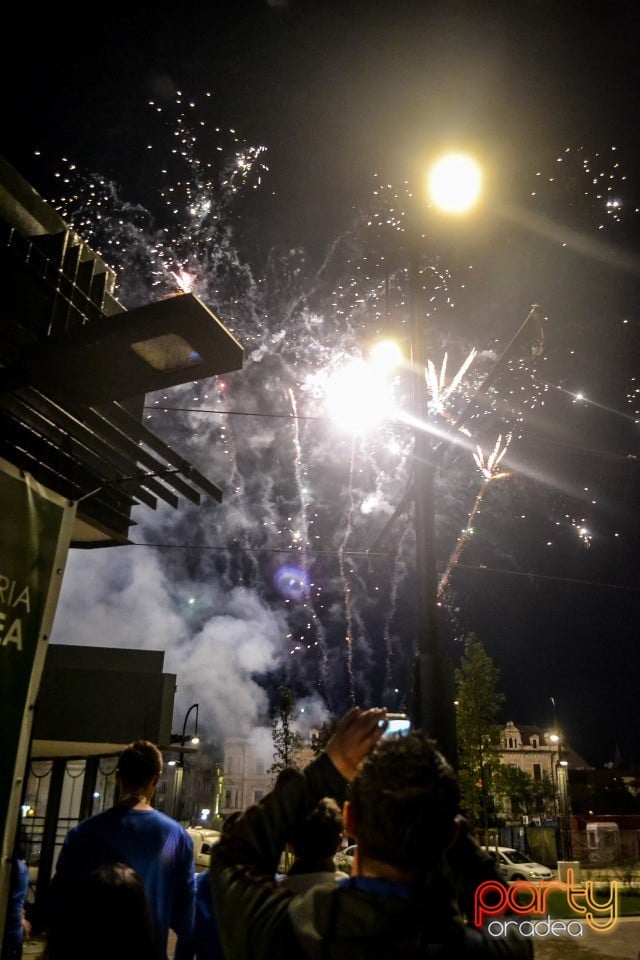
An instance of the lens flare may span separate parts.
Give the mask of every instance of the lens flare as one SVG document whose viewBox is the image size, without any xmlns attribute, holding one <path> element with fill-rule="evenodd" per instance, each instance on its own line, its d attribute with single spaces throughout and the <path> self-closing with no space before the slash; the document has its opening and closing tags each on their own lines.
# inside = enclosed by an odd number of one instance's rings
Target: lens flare
<svg viewBox="0 0 640 960">
<path fill-rule="evenodd" d="M 300 601 L 308 597 L 310 592 L 310 579 L 308 573 L 297 566 L 291 565 L 283 565 L 278 569 L 274 575 L 273 580 L 274 585 L 281 595 L 290 600 Z"/>
</svg>

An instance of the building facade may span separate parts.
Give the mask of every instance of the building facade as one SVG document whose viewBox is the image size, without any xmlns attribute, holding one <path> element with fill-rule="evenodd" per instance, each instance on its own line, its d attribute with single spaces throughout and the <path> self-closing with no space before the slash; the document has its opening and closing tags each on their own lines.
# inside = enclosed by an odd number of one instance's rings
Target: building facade
<svg viewBox="0 0 640 960">
<path fill-rule="evenodd" d="M 236 810 L 243 810 L 260 800 L 274 786 L 275 774 L 269 770 L 273 763 L 273 757 L 263 743 L 260 748 L 254 740 L 244 737 L 234 737 L 225 739 L 224 750 L 223 779 L 221 791 L 220 813 L 224 816 Z M 305 767 L 315 756 L 307 742 L 295 755 L 294 766 Z"/>
<path fill-rule="evenodd" d="M 508 721 L 501 734 L 500 742 L 502 754 L 501 758 L 503 763 L 515 766 L 530 776 L 535 781 L 540 781 L 546 776 L 555 781 L 557 777 L 557 766 L 561 759 L 560 742 L 555 734 L 537 727 L 525 725 L 517 725 L 512 721 Z M 555 737 L 555 741 L 550 738 Z"/>
</svg>

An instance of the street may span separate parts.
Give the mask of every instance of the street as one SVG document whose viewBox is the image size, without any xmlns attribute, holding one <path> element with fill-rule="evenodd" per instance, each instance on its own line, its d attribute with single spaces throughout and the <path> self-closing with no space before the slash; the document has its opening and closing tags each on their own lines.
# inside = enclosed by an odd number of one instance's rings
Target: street
<svg viewBox="0 0 640 960">
<path fill-rule="evenodd" d="M 534 952 L 535 960 L 640 960 L 640 917 L 620 918 L 611 932 L 600 934 L 589 930 L 582 939 L 576 940 L 569 937 L 546 939 L 539 938 L 535 940 Z M 41 940 L 26 942 L 22 956 L 31 960 L 39 960 L 46 944 Z M 170 933 L 168 957 L 172 960 L 175 938 Z"/>
<path fill-rule="evenodd" d="M 536 960 L 589 960 L 609 960 L 609 958 L 624 958 L 624 960 L 640 960 L 640 917 L 625 917 L 619 919 L 611 933 L 600 933 L 588 930 L 582 938 L 577 939 L 567 936 L 560 938 L 544 939 L 540 938 L 536 939 L 534 953 Z"/>
</svg>

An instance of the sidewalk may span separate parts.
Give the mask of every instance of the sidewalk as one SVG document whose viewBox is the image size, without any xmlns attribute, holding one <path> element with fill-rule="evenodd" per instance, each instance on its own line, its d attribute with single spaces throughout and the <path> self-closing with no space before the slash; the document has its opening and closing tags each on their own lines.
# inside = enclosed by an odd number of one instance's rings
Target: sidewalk
<svg viewBox="0 0 640 960">
<path fill-rule="evenodd" d="M 42 960 L 46 944 L 45 938 L 34 938 L 36 939 L 25 941 L 23 948 L 23 960 Z M 169 960 L 173 960 L 173 952 L 175 948 L 175 936 L 170 930 L 168 945 L 168 956 Z"/>
<path fill-rule="evenodd" d="M 598 933 L 588 929 L 580 940 L 567 936 L 550 939 L 537 938 L 534 942 L 534 960 L 640 960 L 640 917 L 626 917 L 618 920 L 613 930 L 609 933 Z M 26 942 L 23 952 L 23 960 L 39 960 L 42 956 L 45 945 L 43 940 Z M 170 933 L 169 944 L 169 957 L 173 957 L 174 937 Z"/>
<path fill-rule="evenodd" d="M 575 939 L 567 935 L 558 938 L 548 939 L 539 938 L 535 940 L 534 953 L 535 960 L 611 960 L 640 960 L 640 917 L 620 917 L 611 933 L 600 933 L 587 929 L 583 937 Z"/>
<path fill-rule="evenodd" d="M 46 944 L 44 939 L 37 938 L 25 941 L 23 948 L 23 959 L 28 958 L 31 960 L 38 960 L 43 954 Z"/>
</svg>

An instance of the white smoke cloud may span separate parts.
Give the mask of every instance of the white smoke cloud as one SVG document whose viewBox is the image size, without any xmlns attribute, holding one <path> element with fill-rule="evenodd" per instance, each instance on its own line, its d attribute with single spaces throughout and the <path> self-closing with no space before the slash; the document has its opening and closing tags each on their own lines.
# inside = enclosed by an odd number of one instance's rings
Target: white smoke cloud
<svg viewBox="0 0 640 960">
<path fill-rule="evenodd" d="M 265 717 L 268 706 L 265 693 L 254 677 L 277 668 L 286 626 L 278 614 L 268 608 L 254 591 L 241 587 L 225 591 L 217 583 L 189 584 L 195 593 L 206 595 L 207 610 L 213 611 L 202 626 L 191 632 L 183 607 L 189 603 L 189 598 L 176 593 L 157 555 L 150 550 L 121 547 L 108 550 L 70 550 L 51 638 L 54 643 L 107 646 L 165 651 L 164 670 L 177 675 L 175 718 L 182 717 L 191 702 L 200 702 L 199 718 L 202 729 L 222 737 L 248 731 Z"/>
</svg>

